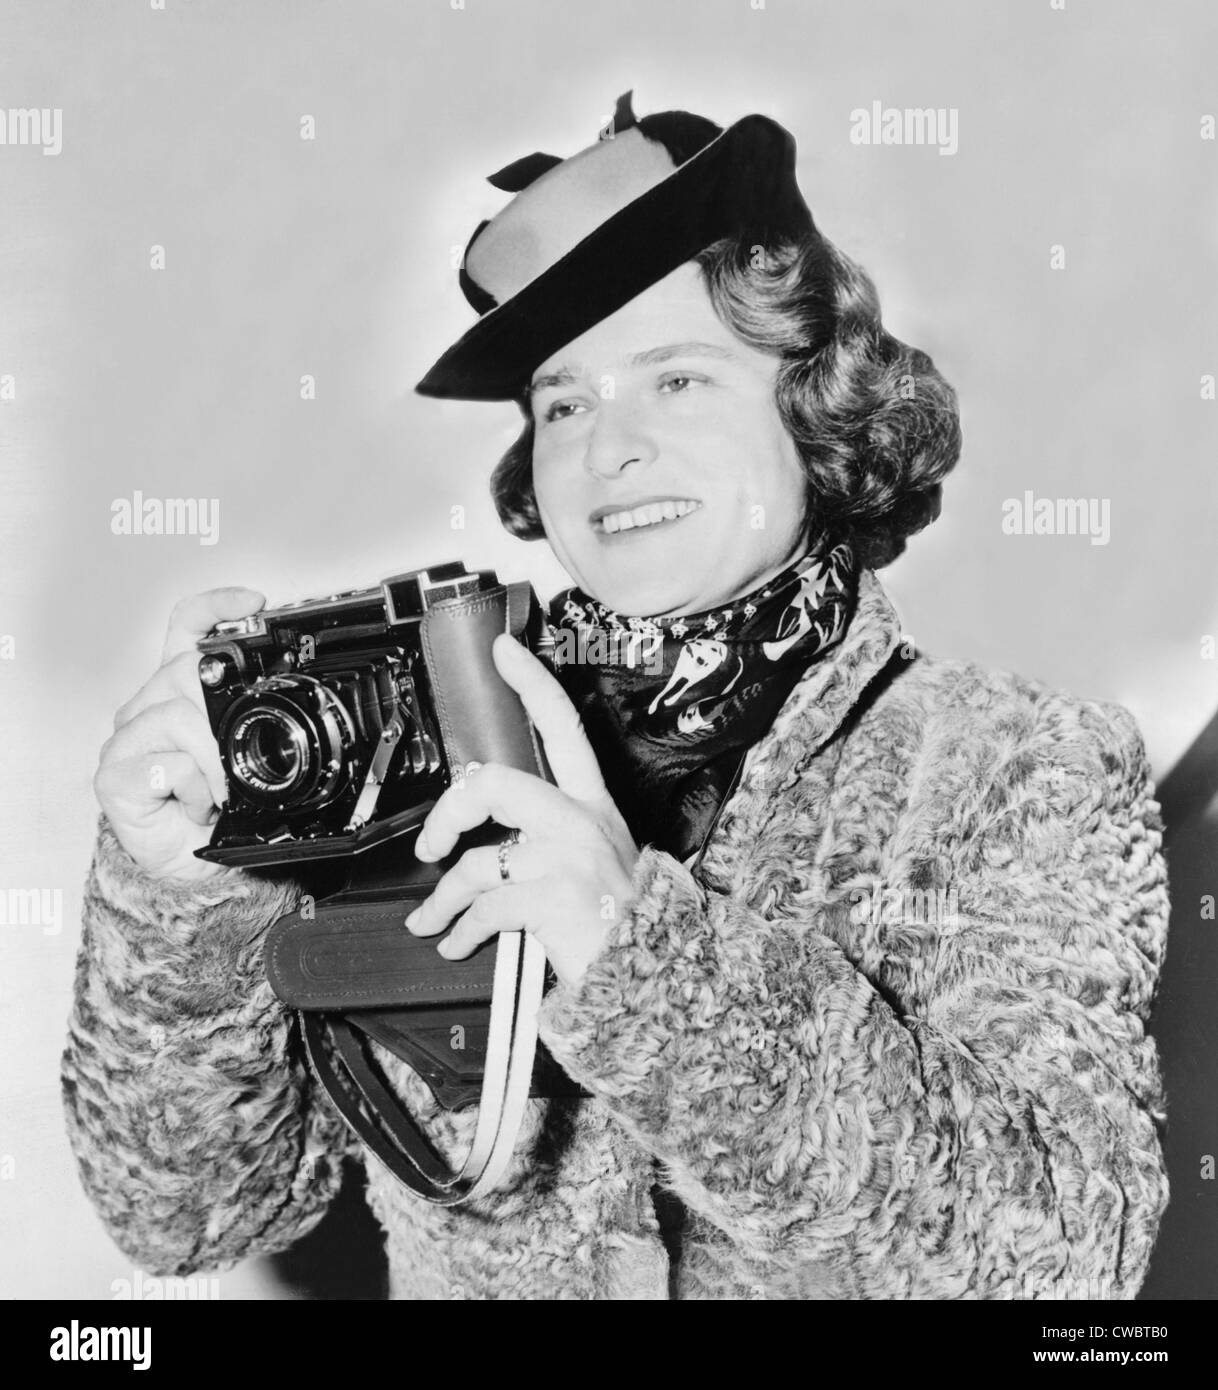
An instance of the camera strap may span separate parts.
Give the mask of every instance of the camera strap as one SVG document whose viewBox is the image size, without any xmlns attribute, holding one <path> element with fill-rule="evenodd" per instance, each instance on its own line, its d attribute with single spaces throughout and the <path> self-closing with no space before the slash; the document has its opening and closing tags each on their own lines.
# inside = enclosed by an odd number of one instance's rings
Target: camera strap
<svg viewBox="0 0 1218 1390">
<path fill-rule="evenodd" d="M 473 1143 L 460 1169 L 454 1172 L 382 1077 L 368 1053 L 368 1040 L 354 1016 L 307 1011 L 301 1013 L 305 1046 L 313 1070 L 348 1126 L 395 1177 L 416 1193 L 439 1205 L 455 1205 L 476 1198 L 493 1189 L 510 1163 L 531 1088 L 538 1013 L 544 984 L 545 958 L 539 943 L 526 932 L 502 933 L 497 941 L 485 1069 Z"/>
</svg>

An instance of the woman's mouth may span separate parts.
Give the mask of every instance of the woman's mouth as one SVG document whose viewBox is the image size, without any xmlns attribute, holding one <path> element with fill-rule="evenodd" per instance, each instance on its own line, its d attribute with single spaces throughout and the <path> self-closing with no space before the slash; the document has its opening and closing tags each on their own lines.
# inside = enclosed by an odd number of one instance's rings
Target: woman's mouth
<svg viewBox="0 0 1218 1390">
<path fill-rule="evenodd" d="M 590 520 L 594 531 L 602 534 L 613 535 L 628 531 L 640 530 L 678 521 L 701 507 L 701 503 L 692 499 L 669 498 L 638 503 L 633 506 L 616 508 L 602 507 L 592 513 Z"/>
</svg>

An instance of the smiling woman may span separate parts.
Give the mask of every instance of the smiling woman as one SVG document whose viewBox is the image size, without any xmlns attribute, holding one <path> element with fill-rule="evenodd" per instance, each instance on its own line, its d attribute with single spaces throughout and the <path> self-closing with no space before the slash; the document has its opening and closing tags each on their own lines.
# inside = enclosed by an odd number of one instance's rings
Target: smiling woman
<svg viewBox="0 0 1218 1390">
<path fill-rule="evenodd" d="M 551 601 L 550 620 L 577 657 L 553 671 L 508 635 L 495 639 L 494 663 L 529 713 L 555 780 L 488 762 L 440 794 L 413 848 L 446 871 L 405 926 L 456 960 L 503 932 L 529 932 L 554 969 L 538 1032 L 579 1093 L 531 1100 L 516 1154 L 499 1187 L 461 1207 L 432 1207 L 369 1162 L 369 1198 L 387 1233 L 393 1293 L 398 1297 L 957 1299 L 1132 1297 L 1142 1281 L 1167 1195 L 1159 1137 L 1164 1105 L 1156 1050 L 1145 1029 L 1164 947 L 1167 901 L 1159 818 L 1140 734 L 1127 711 L 909 649 L 876 574 L 938 510 L 940 484 L 961 449 L 954 394 L 925 355 L 886 334 L 871 281 L 818 233 L 795 179 L 794 140 L 768 117 L 748 116 L 726 129 L 682 111 L 636 119 L 624 97 L 608 137 L 566 160 L 536 152 L 492 177 L 515 197 L 470 240 L 460 283 L 481 318 L 419 383 L 424 395 L 518 402 L 528 418 L 492 483 L 502 519 L 515 534 L 547 539 L 574 583 Z M 68 1119 L 86 1185 L 121 1245 L 148 1270 L 180 1274 L 288 1245 L 314 1225 L 337 1190 L 338 1157 L 355 1149 L 311 1081 L 284 1008 L 267 990 L 260 963 L 266 927 L 300 900 L 301 885 L 231 871 L 198 884 L 182 873 L 222 797 L 190 643 L 208 621 L 255 611 L 258 596 L 225 589 L 180 610 L 160 673 L 120 712 L 96 782 L 103 805 L 64 1080 Z M 469 1150 L 480 1116 L 444 1111 L 405 1060 L 374 1043 L 381 1085 L 407 1103 L 444 1159 Z M 461 853 L 463 834 L 490 818 L 513 832 Z M 173 769 L 173 789 L 149 794 L 148 758 Z M 592 661 L 579 653 L 636 651 L 644 642 L 654 660 Z"/>
</svg>

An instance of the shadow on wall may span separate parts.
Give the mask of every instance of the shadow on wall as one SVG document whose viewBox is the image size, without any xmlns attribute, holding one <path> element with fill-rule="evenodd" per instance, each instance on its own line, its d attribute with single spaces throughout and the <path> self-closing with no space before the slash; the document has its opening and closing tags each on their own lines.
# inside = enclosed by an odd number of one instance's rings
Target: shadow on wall
<svg viewBox="0 0 1218 1390">
<path fill-rule="evenodd" d="M 1166 960 L 1151 1030 L 1158 1042 L 1164 1067 L 1169 1121 L 1164 1142 L 1172 1196 L 1140 1299 L 1211 1299 L 1218 1295 L 1218 1179 L 1212 1176 L 1218 1156 L 1218 922 L 1214 921 L 1212 899 L 1218 892 L 1218 719 L 1216 715 L 1158 789 L 1166 828 L 1166 849 L 1172 909 Z M 1203 902 L 1210 898 L 1209 916 L 1203 916 Z"/>
<path fill-rule="evenodd" d="M 1212 1299 L 1218 1292 L 1218 1178 L 1203 1178 L 1203 1161 L 1209 1155 L 1211 1173 L 1218 1158 L 1218 922 L 1202 915 L 1202 898 L 1218 894 L 1218 715 L 1157 789 L 1164 815 L 1172 911 L 1167 956 L 1151 1030 L 1159 1045 L 1166 1079 L 1169 1119 L 1164 1141 L 1172 1196 L 1139 1300 Z M 271 1261 L 275 1275 L 300 1298 L 385 1300 L 388 1284 L 382 1232 L 364 1202 L 362 1171 L 348 1160 L 342 1192 L 314 1232 Z"/>
</svg>

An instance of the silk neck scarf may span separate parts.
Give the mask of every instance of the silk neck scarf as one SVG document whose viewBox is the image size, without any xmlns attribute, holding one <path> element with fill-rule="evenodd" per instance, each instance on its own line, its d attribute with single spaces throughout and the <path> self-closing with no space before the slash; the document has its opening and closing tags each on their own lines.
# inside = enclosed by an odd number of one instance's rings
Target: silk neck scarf
<svg viewBox="0 0 1218 1390">
<path fill-rule="evenodd" d="M 852 616 L 858 588 L 855 555 L 846 541 L 831 546 L 822 538 L 803 558 L 750 593 L 721 608 L 670 618 L 621 617 L 576 587 L 560 592 L 550 604 L 557 676 L 579 712 L 610 791 L 639 845 L 651 844 L 683 860 L 700 847 L 745 751 L 767 731 L 803 672 L 841 640 Z"/>
</svg>

